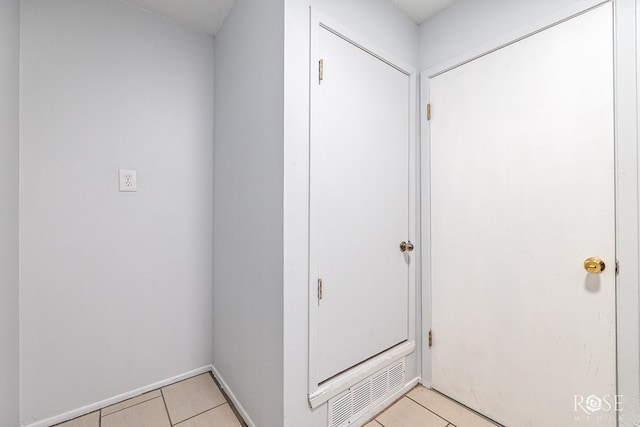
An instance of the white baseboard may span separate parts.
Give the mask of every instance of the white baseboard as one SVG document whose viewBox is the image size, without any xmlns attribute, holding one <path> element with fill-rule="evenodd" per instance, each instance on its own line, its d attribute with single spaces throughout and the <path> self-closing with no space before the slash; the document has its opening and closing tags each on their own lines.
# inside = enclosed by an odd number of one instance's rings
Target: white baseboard
<svg viewBox="0 0 640 427">
<path fill-rule="evenodd" d="M 251 418 L 247 412 L 228 385 L 218 370 L 212 365 L 212 370 L 213 374 L 220 384 L 223 390 L 227 395 L 243 419 L 249 427 L 256 427 L 256 425 Z"/>
<path fill-rule="evenodd" d="M 203 373 L 213 371 L 213 368 L 210 364 L 185 373 L 127 392 L 68 412 L 62 414 L 29 424 L 23 427 L 49 427 L 56 424 L 71 420 L 78 417 L 85 415 L 103 408 L 140 395 L 145 393 Z"/>
<path fill-rule="evenodd" d="M 134 390 L 49 418 L 26 425 L 22 427 L 49 427 L 96 411 L 106 407 L 160 388 L 206 372 L 212 372 L 222 388 L 234 405 L 243 419 L 249 427 L 256 427 L 256 425 L 217 369 L 212 365 L 208 365 Z M 352 424 L 352 427 L 359 427 L 363 425 L 368 421 L 391 405 L 420 382 L 421 378 L 416 377 L 388 398 L 377 405 Z"/>
<path fill-rule="evenodd" d="M 407 393 L 413 388 L 421 381 L 421 377 L 416 377 L 396 392 L 364 414 L 351 425 L 351 427 L 360 427 L 370 421 L 376 416 L 386 409 Z"/>
</svg>

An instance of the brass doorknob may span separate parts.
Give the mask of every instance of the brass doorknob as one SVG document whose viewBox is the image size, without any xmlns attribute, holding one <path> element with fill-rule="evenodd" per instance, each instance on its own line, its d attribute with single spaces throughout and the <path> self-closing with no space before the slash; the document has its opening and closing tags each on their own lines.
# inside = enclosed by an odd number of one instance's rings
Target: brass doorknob
<svg viewBox="0 0 640 427">
<path fill-rule="evenodd" d="M 400 243 L 400 248 L 401 252 L 409 251 L 410 252 L 414 250 L 414 245 L 410 242 L 411 241 L 405 242 L 404 241 Z"/>
<path fill-rule="evenodd" d="M 606 265 L 604 261 L 597 257 L 589 257 L 584 262 L 584 267 L 587 272 L 594 274 L 600 273 L 605 270 Z"/>
</svg>

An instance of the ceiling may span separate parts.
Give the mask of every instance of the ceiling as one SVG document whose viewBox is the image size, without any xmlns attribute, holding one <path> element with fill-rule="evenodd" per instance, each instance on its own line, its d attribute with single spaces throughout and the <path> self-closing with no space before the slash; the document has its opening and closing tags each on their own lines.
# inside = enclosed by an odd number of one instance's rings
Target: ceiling
<svg viewBox="0 0 640 427">
<path fill-rule="evenodd" d="M 420 24 L 433 15 L 452 4 L 455 0 L 390 0 L 394 5 L 400 9 L 414 21 L 415 23 Z"/>
<path fill-rule="evenodd" d="M 235 0 L 128 0 L 129 2 L 206 32 L 212 35 L 216 34 L 233 5 Z M 388 0 L 401 10 L 415 22 L 419 24 L 423 22 L 429 17 L 453 3 L 456 0 Z"/>
<path fill-rule="evenodd" d="M 233 5 L 235 0 L 126 0 L 134 4 L 203 31 L 212 35 L 217 33 Z"/>
</svg>

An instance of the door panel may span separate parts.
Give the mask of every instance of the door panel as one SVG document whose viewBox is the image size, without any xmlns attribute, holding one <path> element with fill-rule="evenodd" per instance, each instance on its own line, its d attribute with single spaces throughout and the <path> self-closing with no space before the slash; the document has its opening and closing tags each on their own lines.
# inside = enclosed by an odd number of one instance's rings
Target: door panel
<svg viewBox="0 0 640 427">
<path fill-rule="evenodd" d="M 433 114 L 430 126 L 431 148 L 432 324 L 435 340 L 432 350 L 432 387 L 505 425 L 563 427 L 574 425 L 616 426 L 616 411 L 578 404 L 582 398 L 612 399 L 616 392 L 615 369 L 615 253 L 612 6 L 607 4 L 431 79 L 429 88 Z M 587 274 L 582 262 L 593 255 L 604 259 L 607 265 L 602 274 Z"/>
<path fill-rule="evenodd" d="M 407 339 L 408 329 L 408 256 L 400 253 L 399 244 L 408 238 L 409 128 L 409 76 L 328 30 L 321 27 L 319 37 L 320 55 L 323 60 L 323 78 L 316 93 L 317 133 L 311 148 L 311 166 L 312 252 L 317 256 L 309 261 L 317 264 L 318 278 L 311 278 L 312 293 L 319 277 L 323 282 L 322 299 L 318 301 L 318 379 L 327 379 Z"/>
</svg>

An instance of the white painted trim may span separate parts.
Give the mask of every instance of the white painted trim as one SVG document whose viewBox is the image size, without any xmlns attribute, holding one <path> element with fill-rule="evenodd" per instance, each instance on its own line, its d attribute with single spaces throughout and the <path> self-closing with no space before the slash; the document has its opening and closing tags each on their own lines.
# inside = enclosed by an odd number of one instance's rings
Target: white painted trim
<svg viewBox="0 0 640 427">
<path fill-rule="evenodd" d="M 618 413 L 618 426 L 623 427 L 634 427 L 640 424 L 640 234 L 638 219 L 640 200 L 640 185 L 639 178 L 640 152 L 638 148 L 640 101 L 638 94 L 640 75 L 640 65 L 638 51 L 640 44 L 640 0 L 612 0 L 614 7 L 615 67 L 616 208 L 616 230 L 617 258 L 620 263 L 620 270 L 617 280 L 617 389 L 622 398 L 624 411 Z M 600 0 L 579 0 L 568 7 L 452 59 L 425 70 L 421 74 L 421 115 L 426 113 L 426 108 L 429 98 L 429 79 L 458 66 L 548 28 L 607 2 Z M 429 123 L 421 118 L 421 202 L 422 206 L 421 219 L 423 256 L 422 261 L 422 272 L 430 272 L 430 225 L 429 180 L 430 176 Z M 431 273 L 422 275 L 422 332 L 428 331 L 431 326 Z M 431 387 L 431 357 L 427 345 L 423 339 L 422 352 L 422 384 Z"/>
<path fill-rule="evenodd" d="M 308 196 L 309 200 L 308 237 L 308 277 L 309 295 L 308 314 L 309 318 L 308 331 L 308 394 L 312 395 L 318 383 L 319 374 L 317 372 L 317 355 L 319 351 L 318 320 L 319 302 L 317 298 L 317 291 L 313 290 L 312 278 L 319 276 L 318 265 L 313 261 L 319 258 L 315 247 L 312 243 L 318 234 L 318 230 L 314 226 L 313 220 L 314 212 L 318 212 L 318 205 L 313 203 L 311 177 L 312 173 L 311 160 L 312 147 L 317 145 L 317 132 L 313 132 L 318 125 L 317 110 L 314 103 L 314 99 L 318 99 L 318 89 L 317 81 L 314 75 L 317 70 L 316 62 L 319 55 L 319 34 L 321 17 L 316 9 L 310 7 L 310 70 L 309 83 L 310 87 L 309 104 L 309 153 L 308 162 L 309 166 L 308 177 Z"/>
<path fill-rule="evenodd" d="M 65 413 L 26 425 L 26 427 L 48 427 L 60 423 L 65 422 L 101 409 L 106 407 L 138 396 L 143 394 L 189 378 L 203 373 L 212 371 L 212 366 L 208 365 L 193 370 L 161 381 L 144 386 L 126 393 L 124 393 Z"/>
<path fill-rule="evenodd" d="M 422 74 L 420 84 L 420 118 L 420 138 L 423 142 L 420 146 L 420 176 L 421 184 L 420 207 L 421 223 L 420 228 L 421 234 L 420 238 L 421 256 L 421 330 L 420 334 L 422 338 L 432 329 L 431 282 L 431 184 L 431 156 L 429 130 L 429 123 L 426 118 L 429 95 L 429 78 L 426 74 Z M 421 339 L 421 384 L 431 389 L 431 354 L 427 339 Z"/>
<path fill-rule="evenodd" d="M 414 132 L 417 143 L 415 146 L 415 160 L 414 164 L 416 169 L 415 196 L 415 209 L 416 213 L 414 234 L 416 238 L 415 261 L 415 268 L 414 311 L 414 332 L 416 339 L 416 371 L 421 383 L 425 373 L 423 362 L 425 353 L 424 348 L 425 341 L 423 331 L 429 331 L 424 328 L 423 305 L 424 296 L 422 283 L 423 269 L 423 261 L 425 256 L 429 256 L 429 247 L 424 244 L 422 221 L 423 216 L 422 189 L 422 177 L 423 173 L 421 137 L 423 119 L 421 120 L 422 109 L 420 107 L 420 93 L 421 81 L 418 80 L 413 91 L 415 98 L 414 104 L 416 108 L 413 115 L 414 125 Z"/>
<path fill-rule="evenodd" d="M 360 427 L 364 425 L 390 406 L 416 386 L 420 381 L 420 377 L 416 377 L 410 381 L 404 386 L 396 392 L 391 395 L 380 403 L 362 415 L 360 418 L 350 425 L 350 427 Z"/>
<path fill-rule="evenodd" d="M 415 349 L 415 341 L 409 341 L 401 344 L 367 361 L 326 382 L 317 390 L 314 393 L 309 395 L 309 402 L 312 409 L 316 408 L 374 373 L 412 353 Z"/>
<path fill-rule="evenodd" d="M 418 146 L 419 142 L 417 126 L 418 96 L 417 89 L 418 74 L 417 69 L 412 68 L 410 76 L 409 101 L 410 105 L 409 112 L 409 133 L 410 137 L 409 144 L 409 183 L 408 187 L 409 195 L 409 202 L 408 239 L 414 242 L 415 249 L 412 256 L 409 256 L 408 322 L 408 338 L 415 348 L 417 339 L 417 322 L 418 310 L 416 306 L 417 288 L 419 286 L 418 277 L 419 268 L 421 263 L 421 253 L 419 229 L 418 224 L 420 220 L 419 201 L 419 195 L 418 191 L 420 178 L 419 171 Z"/>
<path fill-rule="evenodd" d="M 640 42 L 637 32 L 640 27 L 640 8 L 637 0 L 614 0 L 614 43 L 615 119 L 616 189 L 616 234 L 617 256 L 620 266 L 616 287 L 617 295 L 617 378 L 618 394 L 622 395 L 623 411 L 618 413 L 618 426 L 623 427 L 640 426 L 640 369 L 639 362 L 640 354 L 639 279 L 640 240 L 638 218 L 639 195 L 638 168 L 640 161 L 638 157 L 638 128 L 640 107 L 638 103 L 638 74 L 637 43 Z"/>
<path fill-rule="evenodd" d="M 217 369 L 212 364 L 211 368 L 214 376 L 218 381 L 220 385 L 223 390 L 227 395 L 232 402 L 238 412 L 243 419 L 249 427 L 256 427 L 256 425 L 251 418 L 246 410 L 226 382 L 223 377 Z"/>
<path fill-rule="evenodd" d="M 407 75 L 410 81 L 409 118 L 409 131 L 410 135 L 409 148 L 410 164 L 409 177 L 409 234 L 408 239 L 417 243 L 419 239 L 416 234 L 417 224 L 419 217 L 417 210 L 417 182 L 419 178 L 417 174 L 417 146 L 418 140 L 416 127 L 417 93 L 417 72 L 416 68 L 399 60 L 363 37 L 355 33 L 346 27 L 323 14 L 315 8 L 310 7 L 310 131 L 309 142 L 311 146 L 316 143 L 317 109 L 313 101 L 317 98 L 317 69 L 319 45 L 319 32 L 321 28 L 328 30 L 392 66 Z M 314 281 L 318 278 L 317 267 L 312 261 L 317 258 L 316 250 L 312 243 L 317 232 L 312 226 L 312 219 L 309 223 L 309 341 L 309 374 L 308 391 L 310 396 L 315 395 L 322 391 L 318 387 L 320 379 L 317 373 L 318 338 L 317 334 L 318 326 L 318 304 Z M 416 297 L 416 273 L 417 267 L 420 262 L 419 253 L 414 254 L 413 268 L 409 268 L 409 284 L 408 339 L 415 344 L 416 336 L 416 310 L 414 302 Z M 309 215 L 311 219 L 316 211 L 312 204 L 311 191 L 310 187 Z"/>
</svg>

